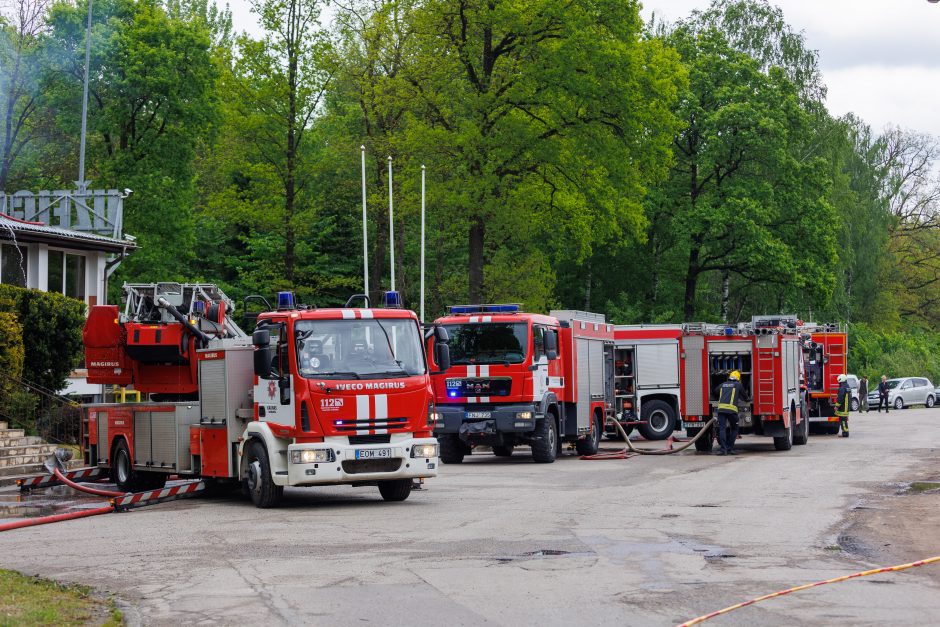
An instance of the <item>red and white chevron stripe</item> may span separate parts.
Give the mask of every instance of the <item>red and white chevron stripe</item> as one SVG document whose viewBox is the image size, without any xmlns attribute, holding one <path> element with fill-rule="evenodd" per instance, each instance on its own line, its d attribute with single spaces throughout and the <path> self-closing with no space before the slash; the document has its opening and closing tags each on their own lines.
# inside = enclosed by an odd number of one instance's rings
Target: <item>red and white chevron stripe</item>
<svg viewBox="0 0 940 627">
<path fill-rule="evenodd" d="M 161 489 L 131 494 L 121 497 L 114 498 L 112 502 L 115 508 L 123 508 L 150 504 L 149 501 L 156 501 L 163 500 L 173 497 L 179 498 L 186 496 L 190 496 L 205 489 L 205 483 L 201 480 Z"/>
<path fill-rule="evenodd" d="M 18 486 L 22 489 L 42 487 L 60 483 L 54 475 L 47 474 L 24 478 L 17 481 Z M 86 480 L 99 477 L 105 474 L 105 470 L 97 467 L 90 467 L 66 472 L 64 473 L 65 477 L 73 481 Z"/>
</svg>

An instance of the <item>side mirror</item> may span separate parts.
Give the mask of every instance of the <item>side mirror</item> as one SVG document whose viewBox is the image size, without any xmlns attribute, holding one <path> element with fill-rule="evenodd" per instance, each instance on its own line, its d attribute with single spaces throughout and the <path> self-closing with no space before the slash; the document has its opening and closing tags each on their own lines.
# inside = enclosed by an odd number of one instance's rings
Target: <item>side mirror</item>
<svg viewBox="0 0 940 627">
<path fill-rule="evenodd" d="M 269 378 L 271 373 L 272 355 L 272 351 L 270 345 L 270 332 L 266 329 L 261 329 L 253 332 L 252 338 L 252 342 L 255 347 L 253 355 L 254 361 L 254 374 L 261 378 Z"/>
<path fill-rule="evenodd" d="M 449 342 L 449 334 L 446 328 L 442 326 L 434 326 L 434 333 L 435 339 L 437 343 L 445 343 Z"/>
<path fill-rule="evenodd" d="M 441 372 L 448 370 L 451 366 L 451 362 L 450 349 L 449 345 L 438 340 L 434 345 L 434 354 L 435 360 Z"/>
<path fill-rule="evenodd" d="M 558 359 L 558 351 L 557 332 L 553 331 L 549 331 L 543 335 L 545 356 L 550 360 Z"/>
</svg>

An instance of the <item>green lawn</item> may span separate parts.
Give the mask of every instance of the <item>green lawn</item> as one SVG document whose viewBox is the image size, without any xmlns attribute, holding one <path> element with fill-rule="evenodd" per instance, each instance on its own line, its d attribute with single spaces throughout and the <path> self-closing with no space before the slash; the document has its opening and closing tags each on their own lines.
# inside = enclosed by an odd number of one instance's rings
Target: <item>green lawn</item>
<svg viewBox="0 0 940 627">
<path fill-rule="evenodd" d="M 89 589 L 83 586 L 65 585 L 34 577 L 28 577 L 12 571 L 0 570 L 0 627 L 43 625 L 99 625 L 116 626 L 124 624 L 121 614 L 114 606 L 112 602 L 95 598 Z"/>
</svg>

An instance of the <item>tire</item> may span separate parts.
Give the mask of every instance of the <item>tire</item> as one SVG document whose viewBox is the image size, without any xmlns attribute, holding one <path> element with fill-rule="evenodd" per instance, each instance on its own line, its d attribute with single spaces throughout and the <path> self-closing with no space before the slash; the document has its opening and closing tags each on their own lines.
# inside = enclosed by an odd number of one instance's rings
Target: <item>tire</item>
<svg viewBox="0 0 940 627">
<path fill-rule="evenodd" d="M 168 473 L 154 472 L 138 472 L 138 485 L 140 490 L 157 490 L 165 487 L 168 477 Z"/>
<path fill-rule="evenodd" d="M 462 462 L 466 453 L 466 445 L 461 441 L 457 435 L 444 435 L 439 438 L 440 450 L 440 458 L 443 463 L 450 464 L 458 464 Z"/>
<path fill-rule="evenodd" d="M 406 500 L 411 493 L 413 482 L 412 478 L 393 480 L 381 481 L 377 484 L 381 495 L 385 501 L 398 502 Z"/>
<path fill-rule="evenodd" d="M 840 430 L 840 423 L 826 423 L 825 432 L 829 435 L 838 435 Z"/>
<path fill-rule="evenodd" d="M 121 490 L 127 492 L 134 492 L 142 489 L 140 478 L 139 474 L 134 470 L 129 448 L 125 440 L 121 439 L 115 446 L 111 456 L 111 479 L 117 486 Z"/>
<path fill-rule="evenodd" d="M 713 450 L 714 438 L 714 428 L 709 426 L 709 432 L 697 440 L 695 442 L 695 447 L 698 452 L 710 452 Z M 688 437 L 694 437 L 700 433 L 702 429 L 688 429 Z"/>
<path fill-rule="evenodd" d="M 801 410 L 801 421 L 796 434 L 795 432 L 793 444 L 798 445 L 805 445 L 808 443 L 809 435 L 809 423 L 808 416 Z"/>
<path fill-rule="evenodd" d="M 926 400 L 925 402 L 925 406 L 926 408 L 930 408 L 934 407 L 935 403 L 935 399 L 933 395 L 929 395 Z"/>
<path fill-rule="evenodd" d="M 672 406 L 662 400 L 652 400 L 642 404 L 641 419 L 644 424 L 638 425 L 637 429 L 646 440 L 665 440 L 673 433 L 676 423 L 676 417 Z"/>
<path fill-rule="evenodd" d="M 557 456 L 559 444 L 557 421 L 553 414 L 548 414 L 537 424 L 531 446 L 533 460 L 537 463 L 550 463 L 554 462 Z"/>
<path fill-rule="evenodd" d="M 283 487 L 274 484 L 268 456 L 265 446 L 259 440 L 252 440 L 247 447 L 247 456 L 246 461 L 248 465 L 247 471 L 248 475 L 247 484 L 249 496 L 257 508 L 269 508 L 277 505 L 283 494 Z"/>
<path fill-rule="evenodd" d="M 513 452 L 513 446 L 493 446 L 492 449 L 495 456 L 500 457 L 510 457 Z"/>
<path fill-rule="evenodd" d="M 855 399 L 853 398 L 850 402 L 850 410 L 853 411 L 858 411 L 860 406 L 860 402 L 859 399 Z"/>
<path fill-rule="evenodd" d="M 779 451 L 786 451 L 792 448 L 794 441 L 794 428 L 793 421 L 791 420 L 784 436 L 777 437 L 773 437 L 775 449 Z"/>
<path fill-rule="evenodd" d="M 576 442 L 576 449 L 579 455 L 584 456 L 595 455 L 599 448 L 602 430 L 601 418 L 595 414 L 592 420 L 591 431 L 587 438 L 581 439 Z"/>
<path fill-rule="evenodd" d="M 898 410 L 904 409 L 905 406 L 902 398 L 901 397 L 897 397 L 893 404 L 895 409 Z"/>
</svg>

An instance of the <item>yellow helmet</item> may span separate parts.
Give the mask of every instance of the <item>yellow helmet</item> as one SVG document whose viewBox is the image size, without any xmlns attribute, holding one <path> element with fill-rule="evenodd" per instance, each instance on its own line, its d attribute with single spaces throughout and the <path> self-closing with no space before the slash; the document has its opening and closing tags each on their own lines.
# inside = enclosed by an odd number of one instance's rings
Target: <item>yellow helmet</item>
<svg viewBox="0 0 940 627">
<path fill-rule="evenodd" d="M 729 375 L 729 379 L 737 381 L 740 381 L 741 375 L 739 371 L 737 370 L 733 370 Z"/>
</svg>

